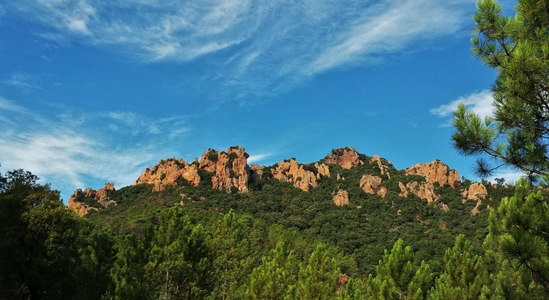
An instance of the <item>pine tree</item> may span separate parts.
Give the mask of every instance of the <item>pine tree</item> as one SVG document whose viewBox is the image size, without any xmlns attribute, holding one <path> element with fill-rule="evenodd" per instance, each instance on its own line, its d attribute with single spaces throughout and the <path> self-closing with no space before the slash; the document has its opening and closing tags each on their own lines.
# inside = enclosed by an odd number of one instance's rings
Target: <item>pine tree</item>
<svg viewBox="0 0 549 300">
<path fill-rule="evenodd" d="M 487 299 L 490 290 L 488 286 L 489 282 L 488 274 L 483 262 L 482 257 L 474 254 L 472 246 L 462 233 L 455 240 L 454 247 L 446 250 L 444 257 L 445 266 L 444 271 L 436 281 L 436 287 L 431 290 L 429 299 L 465 299 Z"/>
<path fill-rule="evenodd" d="M 498 212 L 491 212 L 489 219 L 489 234 L 484 244 L 495 249 L 488 253 L 493 261 L 497 262 L 499 267 L 496 271 L 497 295 L 505 297 L 532 299 L 540 299 L 549 297 L 549 235 L 549 210 L 547 202 L 544 198 L 541 191 L 533 192 L 530 185 L 523 178 L 516 183 L 514 197 L 502 199 Z"/>
<path fill-rule="evenodd" d="M 414 266 L 414 259 L 412 250 L 410 246 L 405 247 L 402 239 L 398 239 L 390 252 L 386 250 L 382 260 L 380 260 L 376 268 L 377 276 L 370 275 L 368 282 L 368 298 L 375 299 L 424 299 L 432 278 L 432 274 L 429 265 L 422 261 L 419 267 Z"/>
<path fill-rule="evenodd" d="M 247 295 L 249 299 L 265 300 L 270 299 L 295 299 L 296 284 L 297 278 L 295 270 L 295 258 L 293 252 L 286 253 L 283 242 L 277 243 L 276 249 L 272 249 L 267 257 L 263 257 L 261 264 L 253 270 L 250 276 L 250 280 Z"/>
<path fill-rule="evenodd" d="M 454 124 L 456 131 L 452 137 L 456 148 L 460 152 L 466 155 L 480 155 L 477 170 L 479 174 L 486 175 L 498 168 L 505 165 L 522 169 L 534 179 L 536 175 L 543 175 L 549 172 L 548 144 L 549 130 L 549 70 L 549 0 L 519 0 L 515 9 L 517 13 L 513 18 L 501 15 L 502 8 L 496 0 L 481 0 L 477 2 L 478 11 L 474 16 L 476 24 L 475 34 L 473 38 L 473 53 L 486 65 L 498 71 L 498 76 L 492 88 L 494 100 L 495 116 L 484 120 L 461 104 L 455 113 Z M 495 167 L 488 163 L 484 155 L 496 159 L 499 163 Z"/>
<path fill-rule="evenodd" d="M 308 262 L 300 264 L 298 277 L 297 290 L 298 299 L 308 299 L 312 300 L 329 299 L 333 299 L 336 297 L 337 283 L 340 271 L 336 266 L 335 260 L 329 256 L 324 245 L 319 244 L 311 255 Z"/>
</svg>

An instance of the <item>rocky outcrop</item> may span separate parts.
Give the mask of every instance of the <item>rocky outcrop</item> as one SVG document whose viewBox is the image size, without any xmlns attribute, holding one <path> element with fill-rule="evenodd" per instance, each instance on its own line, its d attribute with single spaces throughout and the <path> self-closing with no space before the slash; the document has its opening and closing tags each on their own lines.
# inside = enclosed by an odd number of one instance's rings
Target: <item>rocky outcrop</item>
<svg viewBox="0 0 549 300">
<path fill-rule="evenodd" d="M 114 190 L 114 183 L 106 183 L 104 187 L 96 191 L 91 189 L 90 186 L 83 191 L 80 189 L 75 190 L 71 197 L 69 197 L 68 202 L 68 208 L 83 216 L 92 210 L 97 211 L 110 205 L 116 205 L 116 201 L 109 199 L 107 191 L 111 191 Z M 92 205 L 87 204 L 86 202 L 91 203 L 92 201 Z"/>
<path fill-rule="evenodd" d="M 468 189 L 465 189 L 462 193 L 462 194 L 464 198 L 464 202 L 468 200 L 475 201 L 485 199 L 488 194 L 488 192 L 485 186 L 481 183 L 475 182 L 470 185 Z"/>
<path fill-rule="evenodd" d="M 402 197 L 407 197 L 409 192 L 413 193 L 420 198 L 428 201 L 429 204 L 433 203 L 441 197 L 435 192 L 433 184 L 429 182 L 419 183 L 416 181 L 411 181 L 405 185 L 399 182 L 399 187 L 401 191 L 398 195 Z"/>
<path fill-rule="evenodd" d="M 180 158 L 179 159 L 171 158 L 170 159 L 162 160 L 155 166 L 152 169 L 146 168 L 133 185 L 140 184 L 153 184 L 153 191 L 163 191 L 168 186 L 176 186 L 181 177 L 184 179 L 192 186 L 197 186 L 200 182 L 200 177 L 198 173 L 197 163 L 189 164 Z"/>
<path fill-rule="evenodd" d="M 261 180 L 263 176 L 263 173 L 264 167 L 257 164 L 252 164 L 249 169 L 250 173 L 250 177 L 257 181 Z"/>
<path fill-rule="evenodd" d="M 304 191 L 309 192 L 311 187 L 317 187 L 317 178 L 315 174 L 311 171 L 305 170 L 303 165 L 299 165 L 296 159 L 291 159 L 288 161 L 283 161 L 278 163 L 271 171 L 273 178 L 283 181 L 290 182 L 296 187 L 301 189 Z"/>
<path fill-rule="evenodd" d="M 410 167 L 405 170 L 405 175 L 417 175 L 425 177 L 426 181 L 432 184 L 437 183 L 441 186 L 448 184 L 452 187 L 460 186 L 461 181 L 457 170 L 451 170 L 443 163 L 439 160 L 435 160 L 430 163 L 421 164 L 417 164 Z"/>
<path fill-rule="evenodd" d="M 250 172 L 247 163 L 247 159 L 249 156 L 241 146 L 236 146 L 234 147 L 229 147 L 228 152 L 218 152 L 212 149 L 208 149 L 202 156 L 200 160 L 199 167 L 202 170 L 214 173 L 212 177 L 212 188 L 231 192 L 232 188 L 236 188 L 240 192 L 247 192 Z"/>
<path fill-rule="evenodd" d="M 389 171 L 391 168 L 392 164 L 388 161 L 387 160 L 382 158 L 377 155 L 375 155 L 370 159 L 370 163 L 377 163 L 378 166 L 380 170 L 380 174 L 383 175 L 387 175 L 390 180 L 391 177 Z"/>
<path fill-rule="evenodd" d="M 331 176 L 329 168 L 326 164 L 322 163 L 315 163 L 314 165 L 318 172 L 317 175 L 317 179 L 320 179 L 320 176 L 330 177 Z"/>
<path fill-rule="evenodd" d="M 335 164 L 340 166 L 345 169 L 350 169 L 353 167 L 359 166 L 365 163 L 359 159 L 359 154 L 354 148 L 350 147 L 346 147 L 344 148 L 340 148 L 332 150 L 332 153 L 325 158 L 324 162 L 327 164 Z"/>
<path fill-rule="evenodd" d="M 372 195 L 377 194 L 383 198 L 386 196 L 387 190 L 386 188 L 381 186 L 382 180 L 380 177 L 366 174 L 365 173 L 360 180 L 359 185 L 362 190 L 367 193 Z"/>
<path fill-rule="evenodd" d="M 333 199 L 333 201 L 336 206 L 341 206 L 350 204 L 349 203 L 349 199 L 348 192 L 345 190 L 340 190 L 336 193 L 332 193 Z"/>
</svg>

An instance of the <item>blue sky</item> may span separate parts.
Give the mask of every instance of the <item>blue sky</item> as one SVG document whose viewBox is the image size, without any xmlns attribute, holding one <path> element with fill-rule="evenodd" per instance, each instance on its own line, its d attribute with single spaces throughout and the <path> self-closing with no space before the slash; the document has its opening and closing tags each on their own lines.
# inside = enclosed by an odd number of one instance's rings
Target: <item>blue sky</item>
<svg viewBox="0 0 549 300">
<path fill-rule="evenodd" d="M 466 177 L 475 179 L 472 169 L 474 158 L 459 156 L 451 147 L 451 112 L 460 101 L 484 115 L 492 114 L 490 86 L 497 75 L 471 56 L 470 42 L 475 0 L 379 0 L 375 1 L 317 0 L 290 1 L 214 0 L 187 1 L 131 0 L 0 0 L 0 172 L 20 167 L 31 171 L 60 191 L 65 201 L 75 188 L 98 188 L 111 181 L 119 188 L 135 181 L 144 168 L 154 166 L 161 158 L 178 157 L 191 161 L 209 148 L 223 150 L 232 145 L 243 145 L 250 155 L 250 162 L 269 165 L 294 156 L 301 163 L 317 161 L 337 147 L 353 146 L 361 153 L 385 157 L 400 169 L 419 163 L 440 159 Z M 511 15 L 514 1 L 500 1 Z"/>
</svg>

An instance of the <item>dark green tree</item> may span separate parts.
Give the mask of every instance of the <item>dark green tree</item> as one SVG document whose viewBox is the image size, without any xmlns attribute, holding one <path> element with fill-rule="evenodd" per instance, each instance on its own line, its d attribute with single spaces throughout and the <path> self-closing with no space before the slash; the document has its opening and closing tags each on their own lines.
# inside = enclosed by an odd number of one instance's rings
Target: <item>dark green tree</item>
<svg viewBox="0 0 549 300">
<path fill-rule="evenodd" d="M 518 168 L 526 172 L 533 180 L 538 175 L 548 174 L 549 168 L 548 148 L 549 138 L 549 1 L 529 0 L 518 0 L 515 9 L 517 14 L 513 17 L 503 16 L 501 7 L 496 0 L 481 0 L 477 2 L 478 12 L 473 16 L 476 23 L 475 34 L 472 39 L 474 55 L 489 67 L 497 70 L 498 76 L 492 88 L 494 101 L 495 113 L 493 117 L 483 119 L 460 104 L 454 115 L 454 124 L 456 131 L 452 136 L 455 148 L 461 153 L 467 155 L 479 155 L 477 170 L 480 175 L 488 175 L 500 166 L 509 166 Z M 496 161 L 496 166 L 485 159 L 492 158 Z"/>
<path fill-rule="evenodd" d="M 474 254 L 472 246 L 463 234 L 459 234 L 455 241 L 454 247 L 446 250 L 444 257 L 445 266 L 444 273 L 437 278 L 435 288 L 432 289 L 429 298 L 432 299 L 461 299 L 465 300 L 470 299 L 487 299 L 490 290 L 488 286 L 489 282 L 489 277 L 487 271 L 483 262 L 482 257 Z"/>
<path fill-rule="evenodd" d="M 386 250 L 382 260 L 380 260 L 376 268 L 377 276 L 370 275 L 368 282 L 368 298 L 373 299 L 424 299 L 432 279 L 432 275 L 429 265 L 422 261 L 419 267 L 414 266 L 414 254 L 410 246 L 404 246 L 403 239 L 398 239 L 390 252 Z"/>
<path fill-rule="evenodd" d="M 296 280 L 297 282 L 295 259 L 293 251 L 286 253 L 283 242 L 277 244 L 275 249 L 272 249 L 268 256 L 263 258 L 261 264 L 252 271 L 248 288 L 247 295 L 248 299 L 295 299 Z"/>
<path fill-rule="evenodd" d="M 489 253 L 500 267 L 497 271 L 501 276 L 497 276 L 498 294 L 507 298 L 543 299 L 549 297 L 549 235 L 549 207 L 540 190 L 532 193 L 530 185 L 522 178 L 515 187 L 515 193 L 513 197 L 503 199 L 497 213 L 491 211 L 490 218 L 490 232 L 485 243 L 497 253 Z"/>
<path fill-rule="evenodd" d="M 63 202 L 59 198 L 59 192 L 50 189 L 49 185 L 42 185 L 37 183 L 38 177 L 22 170 L 8 171 L 5 176 L 0 176 L 0 299 L 68 299 L 74 297 L 77 287 L 77 277 L 80 265 L 80 257 L 77 246 L 79 242 L 79 230 L 81 226 L 80 218 L 73 212 L 65 209 Z"/>
<path fill-rule="evenodd" d="M 306 263 L 301 263 L 299 267 L 297 290 L 298 299 L 334 299 L 336 296 L 337 286 L 337 282 L 340 272 L 339 268 L 337 267 L 334 259 L 330 257 L 324 245 L 319 244 Z"/>
</svg>

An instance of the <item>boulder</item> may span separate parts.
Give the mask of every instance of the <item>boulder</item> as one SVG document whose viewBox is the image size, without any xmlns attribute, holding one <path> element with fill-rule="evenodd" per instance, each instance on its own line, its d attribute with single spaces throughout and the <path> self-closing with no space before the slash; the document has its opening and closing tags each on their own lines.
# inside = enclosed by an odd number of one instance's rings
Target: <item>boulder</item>
<svg viewBox="0 0 549 300">
<path fill-rule="evenodd" d="M 425 177 L 426 181 L 431 184 L 438 183 L 441 187 L 448 183 L 451 187 L 455 187 L 461 185 L 461 181 L 457 170 L 451 170 L 443 163 L 439 160 L 435 160 L 430 163 L 421 164 L 417 164 L 410 167 L 405 170 L 405 175 L 417 175 Z"/>
<path fill-rule="evenodd" d="M 365 163 L 359 159 L 359 155 L 357 151 L 351 147 L 346 147 L 344 148 L 340 148 L 332 150 L 332 153 L 325 158 L 324 162 L 327 164 L 333 164 L 338 165 L 345 169 L 350 169 L 353 167 L 359 166 Z"/>
</svg>

